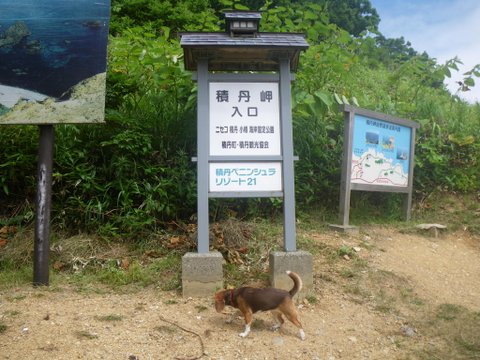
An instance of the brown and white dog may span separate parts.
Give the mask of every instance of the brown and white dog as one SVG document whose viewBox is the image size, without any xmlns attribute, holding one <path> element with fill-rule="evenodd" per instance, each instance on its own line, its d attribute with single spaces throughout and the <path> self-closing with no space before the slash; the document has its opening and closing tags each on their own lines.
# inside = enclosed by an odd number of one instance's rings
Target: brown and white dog
<svg viewBox="0 0 480 360">
<path fill-rule="evenodd" d="M 239 334 L 241 337 L 245 337 L 249 334 L 253 318 L 253 314 L 259 311 L 272 311 L 275 320 L 275 324 L 271 329 L 278 330 L 284 322 L 282 314 L 290 321 L 300 329 L 298 335 L 302 341 L 306 338 L 302 325 L 298 319 L 298 315 L 297 310 L 292 299 L 295 294 L 301 290 L 303 284 L 299 275 L 291 271 L 287 271 L 288 276 L 293 280 L 294 284 L 293 288 L 289 291 L 275 288 L 265 288 L 241 287 L 236 289 L 224 290 L 217 292 L 214 297 L 216 311 L 220 313 L 224 310 L 225 306 L 230 306 L 239 309 L 243 315 L 245 320 L 245 331 Z"/>
</svg>

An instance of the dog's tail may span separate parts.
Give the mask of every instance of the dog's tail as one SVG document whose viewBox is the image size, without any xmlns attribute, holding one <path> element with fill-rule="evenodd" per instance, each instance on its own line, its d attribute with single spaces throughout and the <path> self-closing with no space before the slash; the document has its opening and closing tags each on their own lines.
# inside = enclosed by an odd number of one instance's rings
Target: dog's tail
<svg viewBox="0 0 480 360">
<path fill-rule="evenodd" d="M 294 284 L 293 288 L 289 291 L 289 294 L 293 297 L 297 292 L 301 291 L 303 284 L 303 283 L 299 275 L 294 272 L 290 271 L 286 271 L 287 275 L 293 280 Z"/>
</svg>

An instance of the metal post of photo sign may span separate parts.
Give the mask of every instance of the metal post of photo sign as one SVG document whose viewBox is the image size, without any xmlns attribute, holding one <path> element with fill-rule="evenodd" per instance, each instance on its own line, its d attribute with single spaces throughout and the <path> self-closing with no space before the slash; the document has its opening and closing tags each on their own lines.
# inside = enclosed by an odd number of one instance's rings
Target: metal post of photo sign
<svg viewBox="0 0 480 360">
<path fill-rule="evenodd" d="M 343 155 L 339 211 L 340 226 L 332 225 L 334 227 L 341 228 L 347 231 L 356 229 L 349 225 L 350 197 L 352 190 L 400 193 L 405 193 L 403 215 L 405 220 L 410 220 L 413 185 L 413 178 L 415 139 L 416 130 L 420 126 L 416 122 L 344 104 L 342 108 L 345 117 L 344 124 L 344 151 Z"/>
</svg>

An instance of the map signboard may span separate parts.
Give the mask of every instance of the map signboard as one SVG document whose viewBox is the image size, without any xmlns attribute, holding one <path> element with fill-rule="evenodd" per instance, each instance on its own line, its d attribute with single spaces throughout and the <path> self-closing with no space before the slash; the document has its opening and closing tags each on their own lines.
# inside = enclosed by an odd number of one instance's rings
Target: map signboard
<svg viewBox="0 0 480 360">
<path fill-rule="evenodd" d="M 342 166 L 339 212 L 340 228 L 351 230 L 349 223 L 349 218 L 351 191 L 366 191 L 400 193 L 404 193 L 404 217 L 407 221 L 410 217 L 413 188 L 413 178 L 415 137 L 419 124 L 410 120 L 394 117 L 390 115 L 348 105 L 344 105 L 344 148 Z"/>
<path fill-rule="evenodd" d="M 0 0 L 0 124 L 41 124 L 76 123 L 96 123 L 104 121 L 106 69 L 107 53 L 108 29 L 110 11 L 110 0 L 44 0 L 40 1 L 24 0 Z"/>
<path fill-rule="evenodd" d="M 352 148 L 351 179 L 352 183 L 386 186 L 407 187 L 409 179 L 410 155 L 412 128 L 394 123 L 355 114 L 354 118 Z"/>
</svg>

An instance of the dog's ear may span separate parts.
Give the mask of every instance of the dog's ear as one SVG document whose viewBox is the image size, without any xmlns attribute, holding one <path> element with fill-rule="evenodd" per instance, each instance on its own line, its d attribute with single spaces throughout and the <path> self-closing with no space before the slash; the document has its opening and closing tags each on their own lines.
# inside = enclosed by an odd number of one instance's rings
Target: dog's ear
<svg viewBox="0 0 480 360">
<path fill-rule="evenodd" d="M 215 307 L 216 311 L 220 313 L 224 310 L 225 306 L 225 291 L 219 291 L 214 295 Z"/>
</svg>

